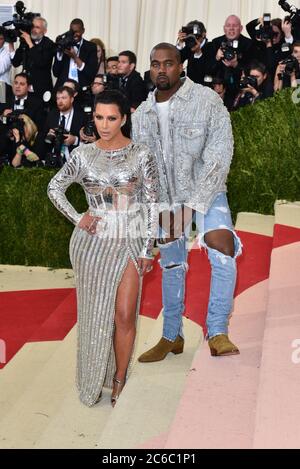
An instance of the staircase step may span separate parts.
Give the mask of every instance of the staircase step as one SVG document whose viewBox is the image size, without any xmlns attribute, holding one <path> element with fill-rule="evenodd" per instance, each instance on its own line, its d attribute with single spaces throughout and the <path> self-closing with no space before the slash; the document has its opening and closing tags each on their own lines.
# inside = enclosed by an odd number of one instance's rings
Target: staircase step
<svg viewBox="0 0 300 469">
<path fill-rule="evenodd" d="M 55 353 L 61 342 L 45 342 L 43 343 L 27 343 L 18 353 L 6 366 L 0 373 L 0 421 L 10 412 L 17 401 L 23 395 L 27 389 L 30 389 L 35 378 L 40 372 L 49 358 Z M 1 446 L 1 439 L 0 441 L 0 448 Z"/>
<path fill-rule="evenodd" d="M 13 449 L 18 448 L 22 449 L 29 448 L 34 448 L 35 442 L 39 437 L 41 433 L 48 425 L 53 415 L 68 391 L 74 387 L 76 344 L 75 327 L 68 336 L 59 346 L 54 353 L 43 366 L 40 372 L 32 378 L 31 386 L 27 387 L 6 416 L 1 420 L 0 435 L 0 446 L 5 449 L 9 448 Z"/>
<path fill-rule="evenodd" d="M 244 231 L 250 233 L 259 234 L 267 236 L 273 237 L 273 232 L 275 220 L 275 216 L 268 216 L 254 213 L 242 212 L 237 215 L 236 227 L 235 227 L 237 231 Z"/>
<path fill-rule="evenodd" d="M 187 375 L 188 375 L 194 354 L 203 338 L 202 329 L 194 323 L 184 318 L 184 326 L 186 341 L 184 354 L 176 356 L 169 354 L 162 362 L 144 364 L 137 362 L 131 375 L 110 418 L 102 432 L 99 447 L 109 449 L 127 449 L 147 446 L 147 442 L 168 431 L 182 393 Z M 156 344 L 162 336 L 162 316 L 157 319 L 152 333 L 145 345 L 144 351 Z"/>
<path fill-rule="evenodd" d="M 300 203 L 278 203 L 275 207 L 275 216 L 276 226 L 286 226 L 286 246 L 282 237 L 282 232 L 278 232 L 281 238 L 278 242 L 277 233 L 275 229 L 274 246 L 279 246 L 273 250 L 272 255 L 269 289 L 269 298 L 263 346 L 263 351 L 260 375 L 259 395 L 257 404 L 254 440 L 254 448 L 287 449 L 299 448 L 300 434 L 299 422 L 300 418 L 299 398 L 299 359 L 300 341 L 299 337 L 300 323 L 299 305 L 300 301 L 300 229 L 298 233 L 298 243 L 295 228 L 300 228 Z M 289 223 L 293 234 L 291 238 L 287 235 Z"/>
<path fill-rule="evenodd" d="M 221 358 L 211 357 L 207 343 L 196 353 L 182 398 L 165 444 L 166 449 L 184 448 L 223 449 L 237 448 L 243 449 L 252 447 L 255 418 L 254 410 L 256 403 L 264 326 L 267 304 L 268 280 L 264 280 L 239 294 L 235 299 L 233 315 L 230 321 L 230 337 L 239 347 L 242 355 Z M 236 229 L 240 231 L 267 236 L 271 235 L 274 225 L 274 217 L 244 213 L 238 215 Z"/>
<path fill-rule="evenodd" d="M 180 448 L 223 449 L 235 448 L 240 449 L 251 448 L 254 428 L 254 413 L 259 376 L 259 371 L 267 298 L 268 281 L 264 281 L 248 290 L 236 298 L 233 316 L 230 322 L 230 338 L 241 348 L 241 355 L 237 356 L 219 358 L 210 356 L 208 345 L 203 346 L 197 353 L 193 362 L 183 395 L 168 437 L 165 448 L 170 449 Z"/>
<path fill-rule="evenodd" d="M 97 448 L 99 442 L 102 429 L 105 425 L 113 410 L 110 403 L 110 398 L 111 390 L 103 389 L 103 396 L 101 402 L 92 408 L 88 408 L 80 403 L 74 383 L 75 364 L 73 364 L 71 374 L 67 379 L 71 384 L 62 395 L 55 409 L 51 412 L 51 417 L 47 426 L 41 430 L 39 437 L 34 442 L 34 449 L 40 449 L 44 448 L 51 449 L 88 449 Z M 141 317 L 139 322 L 136 351 L 139 354 L 150 331 L 153 327 L 155 321 L 149 318 Z M 75 344 L 70 343 L 71 352 L 75 361 Z M 45 412 L 50 415 L 50 412 L 45 405 Z"/>
</svg>

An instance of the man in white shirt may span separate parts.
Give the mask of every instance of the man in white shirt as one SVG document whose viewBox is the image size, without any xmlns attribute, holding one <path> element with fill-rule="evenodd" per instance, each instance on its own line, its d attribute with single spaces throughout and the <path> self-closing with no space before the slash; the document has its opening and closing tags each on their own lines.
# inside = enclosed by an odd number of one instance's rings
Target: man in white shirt
<svg viewBox="0 0 300 469">
<path fill-rule="evenodd" d="M 70 25 L 70 30 L 73 34 L 74 45 L 69 49 L 65 49 L 62 53 L 57 51 L 53 67 L 53 73 L 57 80 L 55 89 L 58 89 L 63 83 L 69 79 L 73 79 L 79 83 L 80 88 L 90 85 L 93 81 L 98 69 L 97 49 L 96 44 L 86 41 L 83 37 L 85 30 L 83 21 L 80 19 L 74 19 Z"/>
<path fill-rule="evenodd" d="M 70 87 L 64 86 L 57 90 L 56 99 L 57 108 L 52 110 L 48 115 L 45 127 L 39 139 L 39 150 L 43 160 L 46 156 L 46 155 L 54 151 L 54 147 L 45 143 L 45 138 L 50 135 L 57 136 L 56 128 L 60 127 L 64 127 L 64 136 L 60 150 L 63 162 L 68 160 L 73 149 L 79 145 L 80 139 L 80 129 L 86 124 L 86 118 L 84 113 L 78 107 L 74 108 L 74 92 Z"/>
</svg>

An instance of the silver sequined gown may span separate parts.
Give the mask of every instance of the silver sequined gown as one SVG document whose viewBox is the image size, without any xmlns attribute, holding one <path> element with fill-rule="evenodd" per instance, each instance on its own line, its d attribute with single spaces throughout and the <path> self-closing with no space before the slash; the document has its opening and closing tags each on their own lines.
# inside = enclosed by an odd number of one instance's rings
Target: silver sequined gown
<svg viewBox="0 0 300 469">
<path fill-rule="evenodd" d="M 48 196 L 56 207 L 76 226 L 70 241 L 70 256 L 75 276 L 77 295 L 78 321 L 77 382 L 81 402 L 88 406 L 94 405 L 99 398 L 103 386 L 112 387 L 112 381 L 115 371 L 115 359 L 113 347 L 115 304 L 118 287 L 130 258 L 138 269 L 137 261 L 139 257 L 152 258 L 153 241 L 157 228 L 157 201 L 158 181 L 156 165 L 147 147 L 133 143 L 124 148 L 116 151 L 103 151 L 94 144 L 82 146 L 73 151 L 71 159 L 57 174 L 51 181 L 48 188 Z M 65 195 L 65 191 L 73 183 L 78 183 L 83 187 L 91 214 L 102 218 L 97 227 L 97 233 L 93 236 L 77 227 L 83 214 L 78 214 Z M 137 309 L 138 316 L 140 301 L 140 294 Z"/>
</svg>

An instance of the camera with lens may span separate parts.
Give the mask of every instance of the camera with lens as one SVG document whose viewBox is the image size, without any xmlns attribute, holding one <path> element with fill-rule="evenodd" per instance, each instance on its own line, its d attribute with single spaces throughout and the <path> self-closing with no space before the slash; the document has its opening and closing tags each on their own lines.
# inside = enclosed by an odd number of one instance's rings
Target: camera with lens
<svg viewBox="0 0 300 469">
<path fill-rule="evenodd" d="M 185 44 L 187 48 L 192 49 L 196 46 L 197 46 L 197 40 L 198 40 L 203 37 L 204 31 L 205 33 L 204 24 L 203 26 L 199 23 L 200 24 L 195 23 L 187 26 L 183 26 L 181 30 L 183 34 L 184 33 L 188 35 L 187 36 L 184 40 Z"/>
<path fill-rule="evenodd" d="M 2 116 L 0 119 L 3 125 L 7 126 L 7 135 L 9 138 L 13 138 L 13 130 L 16 129 L 19 131 L 20 136 L 20 140 L 22 140 L 25 138 L 24 127 L 25 124 L 23 119 L 21 118 L 19 113 L 17 112 L 12 112 L 6 116 Z"/>
<path fill-rule="evenodd" d="M 279 0 L 279 6 L 290 15 L 285 18 L 285 21 L 288 21 L 292 23 L 292 25 L 298 24 L 299 26 L 300 22 L 300 10 L 295 6 L 290 4 L 284 0 Z"/>
<path fill-rule="evenodd" d="M 256 29 L 256 38 L 264 42 L 272 41 L 273 37 L 274 39 L 275 34 L 272 27 L 271 20 L 271 14 L 267 13 L 266 12 L 263 16 L 263 23 L 257 31 Z"/>
<path fill-rule="evenodd" d="M 239 84 L 239 88 L 242 90 L 247 88 L 250 86 L 256 89 L 257 91 L 258 87 L 258 82 L 256 77 L 250 75 L 242 78 Z"/>
<path fill-rule="evenodd" d="M 33 19 L 37 18 L 42 16 L 38 13 L 34 13 L 30 12 L 26 13 L 26 7 L 22 1 L 18 1 L 14 7 L 16 12 L 13 16 L 13 20 L 3 23 L 2 26 L 5 31 L 5 38 L 6 42 L 12 43 L 17 41 L 17 39 L 21 36 L 23 32 L 30 34 L 33 26 Z"/>
<path fill-rule="evenodd" d="M 14 43 L 18 40 L 18 36 L 15 29 L 8 29 L 2 26 L 0 26 L 0 35 L 4 37 L 4 41 L 8 43 Z"/>
<path fill-rule="evenodd" d="M 284 72 L 280 73 L 278 76 L 278 77 L 281 81 L 284 77 L 289 77 L 294 73 L 298 74 L 299 72 L 300 74 L 300 68 L 298 60 L 293 56 L 288 57 L 288 58 L 281 61 L 280 64 L 285 65 L 285 69 Z"/>
<path fill-rule="evenodd" d="M 91 86 L 87 86 L 82 88 L 81 98 L 82 108 L 86 116 L 86 125 L 85 125 L 83 130 L 84 134 L 88 137 L 92 137 L 96 135 L 96 129 L 95 127 L 93 114 L 94 100 L 95 98 L 91 90 Z"/>
<path fill-rule="evenodd" d="M 88 106 L 87 106 L 85 107 L 84 108 L 84 112 L 87 118 L 87 122 L 83 130 L 84 134 L 88 137 L 92 137 L 95 136 L 96 132 L 96 130 L 93 115 L 93 108 Z"/>
<path fill-rule="evenodd" d="M 63 53 L 65 49 L 66 50 L 70 50 L 72 47 L 76 46 L 76 42 L 74 38 L 74 33 L 71 29 L 65 33 L 57 37 L 55 42 L 57 49 L 58 52 Z"/>
<path fill-rule="evenodd" d="M 64 141 L 67 137 L 65 136 L 67 132 L 65 131 L 64 124 L 60 123 L 58 127 L 54 129 L 54 134 L 48 133 L 45 139 L 45 143 L 52 146 L 52 151 L 46 154 L 45 162 L 45 166 L 55 168 L 61 168 L 64 163 L 63 155 L 61 154 L 62 148 Z"/>
<path fill-rule="evenodd" d="M 239 44 L 238 40 L 236 40 L 232 41 L 222 42 L 221 47 L 221 49 L 224 55 L 224 59 L 228 61 L 230 61 L 234 59 L 234 58 L 238 56 L 238 48 Z"/>
</svg>

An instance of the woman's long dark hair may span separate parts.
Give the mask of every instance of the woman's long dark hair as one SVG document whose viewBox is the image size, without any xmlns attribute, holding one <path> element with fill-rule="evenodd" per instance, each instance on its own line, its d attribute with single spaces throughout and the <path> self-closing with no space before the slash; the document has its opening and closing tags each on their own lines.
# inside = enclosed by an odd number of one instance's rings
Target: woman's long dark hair
<svg viewBox="0 0 300 469">
<path fill-rule="evenodd" d="M 122 118 L 126 116 L 127 117 L 126 124 L 122 128 L 122 133 L 126 138 L 131 138 L 131 128 L 132 130 L 131 115 L 130 104 L 127 98 L 124 94 L 117 90 L 106 90 L 96 96 L 95 103 L 95 111 L 98 104 L 115 104 L 118 108 Z"/>
</svg>

